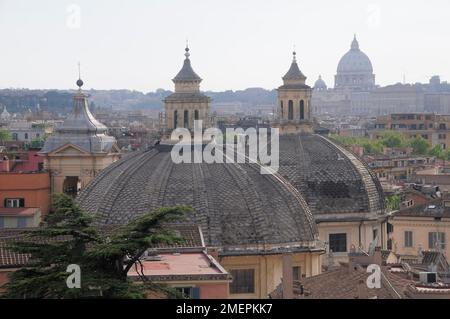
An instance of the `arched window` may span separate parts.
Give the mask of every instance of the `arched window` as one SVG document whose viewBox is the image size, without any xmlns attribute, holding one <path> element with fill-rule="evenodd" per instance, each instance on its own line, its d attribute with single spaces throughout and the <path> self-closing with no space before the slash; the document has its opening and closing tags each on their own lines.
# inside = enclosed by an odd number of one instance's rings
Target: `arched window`
<svg viewBox="0 0 450 319">
<path fill-rule="evenodd" d="M 300 120 L 304 120 L 305 116 L 304 118 L 304 100 L 301 100 L 299 104 L 300 106 Z"/>
<path fill-rule="evenodd" d="M 199 112 L 200 111 L 196 110 L 194 112 L 194 120 L 198 120 L 199 118 Z"/>
<path fill-rule="evenodd" d="M 178 112 L 176 109 L 174 112 L 174 128 L 176 129 L 178 125 Z"/>
<path fill-rule="evenodd" d="M 293 120 L 293 101 L 291 100 L 289 100 L 288 105 L 288 120 Z"/>
<path fill-rule="evenodd" d="M 184 112 L 184 127 L 187 128 L 189 127 L 189 112 L 190 111 L 186 110 Z"/>
</svg>

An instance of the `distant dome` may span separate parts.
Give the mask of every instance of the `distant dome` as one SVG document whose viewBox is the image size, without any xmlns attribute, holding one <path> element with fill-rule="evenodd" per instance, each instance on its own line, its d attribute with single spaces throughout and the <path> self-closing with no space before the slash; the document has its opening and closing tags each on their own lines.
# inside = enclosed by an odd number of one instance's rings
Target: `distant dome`
<svg viewBox="0 0 450 319">
<path fill-rule="evenodd" d="M 314 89 L 317 90 L 327 90 L 327 86 L 325 82 L 322 78 L 320 74 L 318 80 L 317 79 L 314 85 Z"/>
<path fill-rule="evenodd" d="M 367 72 L 372 73 L 373 69 L 372 64 L 368 56 L 363 52 L 359 50 L 354 50 L 352 49 L 346 53 L 340 60 L 338 65 L 337 72 Z"/>
<path fill-rule="evenodd" d="M 373 69 L 372 64 L 368 56 L 360 50 L 358 40 L 357 42 L 356 35 L 351 44 L 351 48 L 340 60 L 337 68 L 336 83 L 335 87 L 338 88 L 363 89 L 369 89 L 375 86 L 375 77 L 373 73 Z"/>
</svg>

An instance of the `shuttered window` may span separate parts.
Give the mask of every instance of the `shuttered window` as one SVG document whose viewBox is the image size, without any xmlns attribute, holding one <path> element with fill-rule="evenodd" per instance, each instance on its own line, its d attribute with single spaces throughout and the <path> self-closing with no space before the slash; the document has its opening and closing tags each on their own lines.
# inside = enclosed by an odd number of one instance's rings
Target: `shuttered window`
<svg viewBox="0 0 450 319">
<path fill-rule="evenodd" d="M 233 278 L 233 280 L 230 285 L 230 293 L 234 294 L 238 294 L 255 293 L 255 273 L 254 269 L 238 269 L 236 270 L 231 270 L 230 272 Z"/>
<path fill-rule="evenodd" d="M 441 232 L 429 232 L 429 248 L 432 249 L 445 249 L 445 233 Z"/>
<path fill-rule="evenodd" d="M 413 232 L 411 231 L 405 231 L 404 234 L 404 246 L 407 247 L 413 247 Z"/>
</svg>

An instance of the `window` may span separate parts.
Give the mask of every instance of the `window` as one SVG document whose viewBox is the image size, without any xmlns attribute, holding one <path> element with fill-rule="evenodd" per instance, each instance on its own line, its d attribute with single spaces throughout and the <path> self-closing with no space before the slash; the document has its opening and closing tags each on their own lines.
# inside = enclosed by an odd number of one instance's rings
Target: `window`
<svg viewBox="0 0 450 319">
<path fill-rule="evenodd" d="M 18 198 L 14 199 L 9 198 L 5 199 L 4 206 L 6 208 L 14 208 L 25 207 L 25 202 L 23 198 Z"/>
<path fill-rule="evenodd" d="M 178 112 L 176 109 L 174 112 L 174 128 L 177 128 L 178 126 Z"/>
<path fill-rule="evenodd" d="M 289 100 L 288 105 L 288 120 L 293 120 L 293 101 L 291 100 Z"/>
<path fill-rule="evenodd" d="M 190 111 L 186 110 L 184 112 L 184 127 L 187 128 L 189 127 L 189 112 Z"/>
<path fill-rule="evenodd" d="M 200 289 L 195 287 L 176 287 L 175 289 L 179 292 L 184 295 L 185 298 L 190 299 L 200 299 Z"/>
<path fill-rule="evenodd" d="M 4 228 L 4 217 L 0 217 L 0 229 Z"/>
<path fill-rule="evenodd" d="M 445 233 L 441 232 L 429 232 L 429 248 L 432 249 L 445 249 Z"/>
<path fill-rule="evenodd" d="M 280 101 L 281 116 L 282 119 L 284 116 L 284 112 L 283 101 Z"/>
<path fill-rule="evenodd" d="M 17 228 L 26 228 L 27 226 L 26 220 L 27 221 L 26 217 L 18 217 L 17 220 Z"/>
<path fill-rule="evenodd" d="M 404 234 L 404 247 L 413 247 L 413 232 L 411 231 L 405 231 Z"/>
<path fill-rule="evenodd" d="M 378 229 L 373 229 L 373 240 L 375 240 L 377 238 L 378 234 Z"/>
<path fill-rule="evenodd" d="M 194 112 L 194 120 L 198 120 L 199 118 L 199 112 L 200 111 L 196 110 Z"/>
<path fill-rule="evenodd" d="M 24 139 L 26 139 L 27 141 L 28 137 L 28 133 L 25 133 L 24 135 Z"/>
<path fill-rule="evenodd" d="M 16 141 L 18 140 L 18 134 L 16 133 L 12 133 L 12 139 Z"/>
<path fill-rule="evenodd" d="M 293 269 L 293 280 L 298 281 L 302 280 L 301 279 L 301 267 L 299 266 L 294 266 Z"/>
<path fill-rule="evenodd" d="M 335 252 L 346 252 L 347 250 L 346 233 L 339 233 L 335 234 L 329 234 L 329 247 L 330 251 Z"/>
<path fill-rule="evenodd" d="M 301 100 L 299 106 L 300 104 L 300 120 L 303 120 L 304 118 L 304 102 L 305 101 Z"/>
<path fill-rule="evenodd" d="M 238 294 L 255 293 L 255 269 L 237 269 L 235 270 L 231 270 L 230 272 L 234 280 L 230 284 L 230 294 Z"/>
</svg>

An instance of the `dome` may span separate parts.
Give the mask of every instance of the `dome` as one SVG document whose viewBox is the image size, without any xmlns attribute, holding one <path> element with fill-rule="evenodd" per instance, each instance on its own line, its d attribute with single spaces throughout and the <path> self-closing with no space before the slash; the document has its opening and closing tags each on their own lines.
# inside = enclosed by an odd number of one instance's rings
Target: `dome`
<svg viewBox="0 0 450 319">
<path fill-rule="evenodd" d="M 358 40 L 357 42 L 356 35 L 352 42 L 350 50 L 341 58 L 338 64 L 337 70 L 335 87 L 338 88 L 364 89 L 364 90 L 373 88 L 375 85 L 375 77 L 373 73 L 373 69 L 372 64 L 368 56 L 360 50 Z"/>
<path fill-rule="evenodd" d="M 317 90 L 327 90 L 327 86 L 325 82 L 322 78 L 320 74 L 318 80 L 317 79 L 314 85 L 314 89 Z"/>
<path fill-rule="evenodd" d="M 175 164 L 171 158 L 172 145 L 166 144 L 158 144 L 148 150 L 129 154 L 105 169 L 90 183 L 82 191 L 77 199 L 83 209 L 94 215 L 98 224 L 122 224 L 135 217 L 161 207 L 170 207 L 178 205 L 188 205 L 193 207 L 193 211 L 184 222 L 192 223 L 200 226 L 207 246 L 224 247 L 235 247 L 242 244 L 249 248 L 255 245 L 297 243 L 313 243 L 317 235 L 316 227 L 310 210 L 300 193 L 279 175 L 260 175 L 260 167 L 257 163 L 229 164 L 185 163 Z"/>
<path fill-rule="evenodd" d="M 96 119 L 89 109 L 87 97 L 81 90 L 82 81 L 79 79 L 76 84 L 80 87 L 73 97 L 73 110 L 62 123 L 55 129 L 55 133 L 47 138 L 43 147 L 40 152 L 43 154 L 50 153 L 69 143 L 74 145 L 90 153 L 108 153 L 116 143 L 115 137 L 107 135 L 107 127 Z"/>
<path fill-rule="evenodd" d="M 359 50 L 350 50 L 340 59 L 337 70 L 338 73 L 346 72 L 349 73 L 372 73 L 373 71 L 372 65 L 370 60 L 366 54 Z"/>
<path fill-rule="evenodd" d="M 280 136 L 279 148 L 280 160 L 280 168 L 278 172 L 301 192 L 317 221 L 330 220 L 338 220 L 344 218 L 362 220 L 375 218 L 385 210 L 384 197 L 380 182 L 363 161 L 351 152 L 320 135 L 304 133 Z"/>
</svg>

